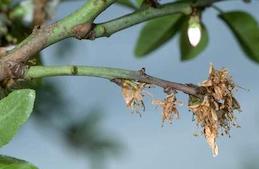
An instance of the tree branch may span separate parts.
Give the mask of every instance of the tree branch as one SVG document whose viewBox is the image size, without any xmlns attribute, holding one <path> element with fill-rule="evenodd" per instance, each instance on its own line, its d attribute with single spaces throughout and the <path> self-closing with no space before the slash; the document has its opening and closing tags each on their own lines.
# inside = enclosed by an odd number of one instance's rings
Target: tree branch
<svg viewBox="0 0 259 169">
<path fill-rule="evenodd" d="M 162 5 L 156 8 L 151 7 L 147 7 L 143 9 L 138 10 L 132 13 L 110 21 L 108 22 L 99 24 L 95 26 L 92 23 L 97 16 L 109 6 L 117 0 L 89 0 L 79 9 L 70 15 L 59 21 L 53 24 L 46 26 L 48 25 L 39 26 L 34 29 L 31 35 L 19 44 L 16 48 L 12 50 L 6 55 L 2 57 L 0 55 L 0 83 L 5 79 L 15 78 L 19 78 L 20 74 L 17 73 L 22 72 L 16 69 L 20 67 L 23 67 L 23 63 L 26 63 L 27 60 L 38 52 L 50 45 L 66 38 L 73 37 L 80 39 L 92 39 L 105 36 L 109 36 L 112 34 L 121 30 L 137 24 L 154 18 L 172 14 L 177 13 L 192 14 L 192 7 L 205 7 L 213 2 L 217 2 L 222 0 L 204 0 L 199 4 L 195 4 L 183 2 L 179 2 Z"/>
<path fill-rule="evenodd" d="M 110 80 L 119 79 L 123 79 L 132 80 L 144 83 L 155 85 L 160 87 L 164 89 L 171 89 L 181 91 L 187 94 L 193 95 L 198 97 L 202 97 L 199 88 L 194 85 L 190 85 L 184 84 L 168 81 L 148 75 L 146 74 L 144 70 L 135 71 L 115 68 L 102 67 L 86 66 L 32 66 L 26 70 L 23 77 L 25 80 L 29 80 L 37 78 L 51 77 L 58 76 L 89 76 L 102 78 Z"/>
<path fill-rule="evenodd" d="M 79 33 L 77 25 L 82 29 L 82 25 L 85 25 L 84 33 L 90 30 L 90 25 L 96 17 L 110 5 L 116 0 L 89 0 L 79 9 L 73 13 L 59 21 L 53 24 L 47 26 L 45 25 L 36 27 L 33 31 L 31 35 L 23 41 L 13 50 L 9 54 L 0 60 L 3 61 L 7 60 L 10 61 L 23 62 L 27 60 L 31 56 L 48 46 L 59 41 L 69 37 L 75 37 L 80 38 L 80 35 L 83 36 L 82 34 L 76 34 Z"/>
<path fill-rule="evenodd" d="M 193 4 L 189 2 L 177 2 L 169 3 L 162 5 L 159 6 L 155 8 L 150 6 L 139 10 L 137 10 L 134 12 L 106 22 L 97 24 L 88 37 L 89 39 L 93 39 L 101 37 L 108 37 L 117 32 L 135 25 L 158 17 L 180 13 L 187 15 L 189 15 L 193 13 L 192 8 L 202 8 L 210 6 L 215 3 L 225 1 L 227 0 L 201 0 L 194 4 Z"/>
<path fill-rule="evenodd" d="M 17 64 L 25 63 L 29 58 L 48 46 L 59 41 L 69 37 L 75 37 L 79 39 L 85 38 L 85 37 L 92 28 L 92 22 L 96 17 L 116 0 L 89 0 L 79 9 L 73 13 L 59 21 L 53 24 L 49 25 L 36 26 L 33 31 L 32 34 L 19 44 L 16 48 L 12 50 L 6 55 L 1 57 L 0 64 L 0 82 L 6 78 L 11 78 L 12 74 L 10 76 L 11 68 Z"/>
<path fill-rule="evenodd" d="M 88 37 L 93 39 L 95 38 L 104 37 L 104 36 L 108 37 L 114 33 L 137 24 L 141 23 L 145 21 L 159 17 L 177 13 L 182 13 L 187 15 L 192 13 L 192 8 L 190 3 L 186 3 L 180 2 L 182 3 L 176 2 L 178 3 L 170 3 L 163 5 L 160 6 L 156 8 L 152 7 L 147 7 L 143 9 L 139 10 L 136 11 L 132 13 L 115 19 L 104 23 L 97 24 L 93 30 L 91 31 L 91 35 L 94 37 Z"/>
</svg>

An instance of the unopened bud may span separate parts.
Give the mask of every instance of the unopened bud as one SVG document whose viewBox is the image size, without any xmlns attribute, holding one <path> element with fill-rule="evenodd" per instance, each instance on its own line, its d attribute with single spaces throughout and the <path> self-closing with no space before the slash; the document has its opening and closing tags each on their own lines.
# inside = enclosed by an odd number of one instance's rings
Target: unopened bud
<svg viewBox="0 0 259 169">
<path fill-rule="evenodd" d="M 201 39 L 201 29 L 200 20 L 199 16 L 191 16 L 189 20 L 188 30 L 187 32 L 189 41 L 192 46 L 195 47 L 198 45 Z"/>
</svg>

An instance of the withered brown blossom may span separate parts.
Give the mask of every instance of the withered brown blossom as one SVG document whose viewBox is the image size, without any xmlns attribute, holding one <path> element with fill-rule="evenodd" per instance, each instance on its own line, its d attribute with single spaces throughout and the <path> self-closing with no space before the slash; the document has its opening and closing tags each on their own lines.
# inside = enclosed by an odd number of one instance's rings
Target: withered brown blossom
<svg viewBox="0 0 259 169">
<path fill-rule="evenodd" d="M 226 134 L 229 135 L 230 128 L 233 126 L 239 127 L 236 122 L 236 119 L 234 114 L 234 110 L 240 110 L 239 104 L 232 94 L 235 88 L 235 84 L 232 79 L 227 69 L 223 69 L 217 70 L 211 64 L 209 71 L 209 75 L 208 80 L 203 81 L 199 86 L 183 85 L 181 86 L 188 87 L 192 87 L 197 91 L 197 95 L 192 92 L 189 93 L 189 101 L 188 108 L 192 111 L 197 124 L 199 126 L 203 129 L 202 133 L 205 137 L 212 151 L 213 156 L 218 156 L 218 146 L 216 140 L 220 133 L 222 135 Z M 112 81 L 119 85 L 121 87 L 124 100 L 128 108 L 129 108 L 140 115 L 140 111 L 144 111 L 145 107 L 143 101 L 144 93 L 148 93 L 143 89 L 149 88 L 153 81 L 148 81 L 149 83 L 140 82 L 135 80 L 119 79 L 113 79 Z M 163 86 L 164 90 L 167 95 L 163 100 L 154 99 L 151 104 L 159 105 L 162 109 L 162 126 L 166 121 L 172 123 L 173 120 L 179 118 L 179 112 L 176 106 L 182 103 L 176 99 L 176 91 L 174 87 L 169 87 L 165 88 L 164 85 L 159 84 L 158 86 Z M 176 89 L 182 91 L 177 85 Z M 144 74 L 145 76 L 150 77 Z"/>
<path fill-rule="evenodd" d="M 213 109 L 208 98 L 208 96 L 205 96 L 203 101 L 201 103 L 197 104 L 189 105 L 190 110 L 193 112 L 197 123 L 201 125 L 204 129 L 204 131 L 203 131 L 208 143 L 212 150 L 213 155 L 216 156 L 218 153 L 218 147 L 216 143 L 216 139 L 218 134 L 218 118 L 215 109 Z"/>
<path fill-rule="evenodd" d="M 165 99 L 162 101 L 157 99 L 152 101 L 153 104 L 158 105 L 163 109 L 162 116 L 162 126 L 164 122 L 167 121 L 170 123 L 172 123 L 173 119 L 178 119 L 179 117 L 179 112 L 176 107 L 179 103 L 180 104 L 182 103 L 176 99 L 175 92 L 171 92 L 173 93 L 167 95 Z"/>
<path fill-rule="evenodd" d="M 145 110 L 145 106 L 143 101 L 143 97 L 144 97 L 143 91 L 147 85 L 146 83 L 142 83 L 134 81 L 128 80 L 122 80 L 120 84 L 122 90 L 122 94 L 125 102 L 128 108 L 129 108 L 134 112 L 138 113 L 141 117 L 141 113 L 140 112 Z"/>
<path fill-rule="evenodd" d="M 204 97 L 202 101 L 202 99 L 194 99 L 193 100 L 194 96 L 190 96 L 189 103 L 189 108 L 194 114 L 197 124 L 203 128 L 203 133 L 212 151 L 214 157 L 218 154 L 218 147 L 216 143 L 216 139 L 220 133 L 229 135 L 229 131 L 232 126 L 237 126 L 236 121 L 234 114 L 234 110 L 239 110 L 240 108 L 239 104 L 233 96 L 233 92 L 235 85 L 232 79 L 227 70 L 223 68 L 224 69 L 217 70 L 211 65 L 210 67 L 208 80 L 203 81 L 200 86 L 204 93 Z"/>
</svg>

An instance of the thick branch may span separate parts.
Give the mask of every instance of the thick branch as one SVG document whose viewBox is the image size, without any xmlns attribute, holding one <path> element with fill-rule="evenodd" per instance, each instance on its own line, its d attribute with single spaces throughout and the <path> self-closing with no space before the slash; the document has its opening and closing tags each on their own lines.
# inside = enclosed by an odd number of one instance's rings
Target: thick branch
<svg viewBox="0 0 259 169">
<path fill-rule="evenodd" d="M 195 85 L 189 85 L 173 82 L 168 81 L 151 76 L 146 74 L 143 70 L 137 71 L 128 70 L 115 68 L 102 67 L 86 66 L 31 66 L 26 72 L 25 70 L 24 79 L 26 80 L 30 80 L 30 79 L 47 77 L 62 76 L 90 76 L 108 79 L 108 80 L 121 79 L 135 80 L 136 81 L 154 85 L 161 87 L 164 89 L 171 89 L 181 91 L 187 94 L 188 94 L 200 97 L 200 93 L 199 88 L 194 86 Z"/>
<path fill-rule="evenodd" d="M 66 38 L 71 37 L 82 38 L 87 35 L 91 28 L 91 24 L 96 17 L 116 0 L 89 0 L 79 9 L 73 13 L 66 17 L 56 23 L 47 26 L 45 25 L 36 27 L 31 35 L 18 45 L 14 50 L 10 51 L 8 55 L 1 59 L 2 62 L 6 61 L 23 62 L 27 61 L 29 58 L 46 47 L 50 45 Z"/>
<path fill-rule="evenodd" d="M 46 47 L 63 39 L 70 37 L 75 37 L 79 39 L 86 38 L 89 32 L 92 28 L 92 23 L 94 19 L 110 5 L 117 0 L 89 0 L 79 9 L 73 13 L 66 17 L 56 23 L 47 26 L 47 25 L 38 26 L 33 30 L 32 34 L 19 44 L 16 48 L 12 50 L 0 59 L 0 83 L 5 79 L 9 79 L 14 77 L 15 75 L 20 76 L 11 70 L 15 70 L 14 67 L 20 67 L 24 63 L 32 56 Z"/>
</svg>

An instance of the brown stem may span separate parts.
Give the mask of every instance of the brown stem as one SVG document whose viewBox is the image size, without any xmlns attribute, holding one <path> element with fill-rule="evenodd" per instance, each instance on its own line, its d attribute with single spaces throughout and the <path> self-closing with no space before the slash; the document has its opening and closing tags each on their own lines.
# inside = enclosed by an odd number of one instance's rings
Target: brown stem
<svg viewBox="0 0 259 169">
<path fill-rule="evenodd" d="M 201 90 L 200 92 L 199 87 L 192 84 L 191 85 L 174 82 L 169 81 L 165 80 L 155 77 L 148 75 L 144 72 L 144 69 L 141 70 L 137 72 L 140 72 L 137 74 L 139 74 L 135 79 L 135 80 L 146 83 L 151 84 L 162 87 L 164 90 L 168 90 L 169 89 L 174 90 L 181 91 L 187 94 L 193 95 L 198 97 L 202 97 L 200 95 Z"/>
</svg>

